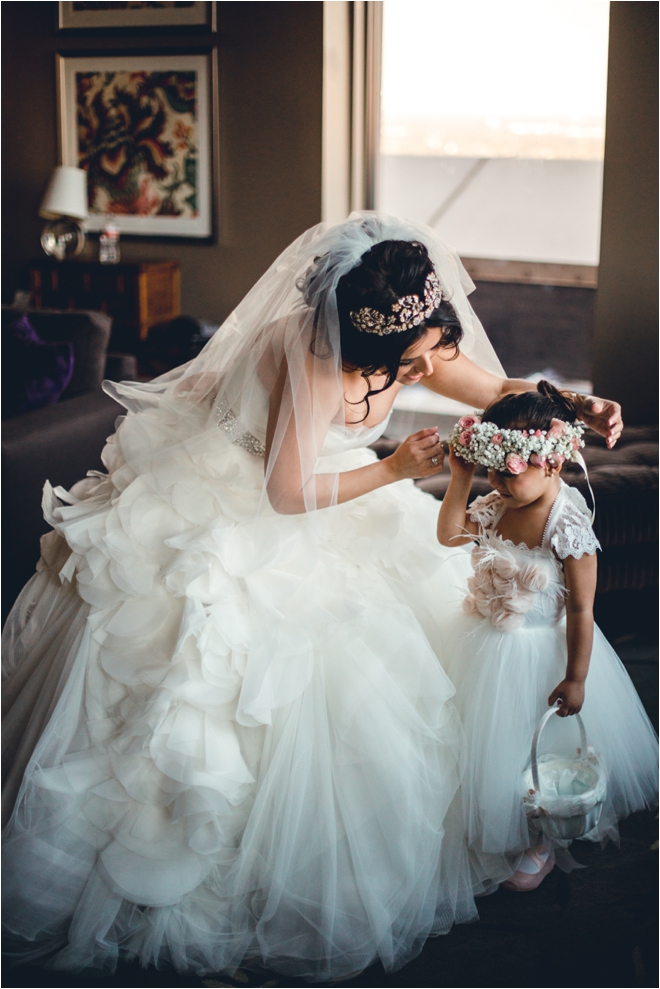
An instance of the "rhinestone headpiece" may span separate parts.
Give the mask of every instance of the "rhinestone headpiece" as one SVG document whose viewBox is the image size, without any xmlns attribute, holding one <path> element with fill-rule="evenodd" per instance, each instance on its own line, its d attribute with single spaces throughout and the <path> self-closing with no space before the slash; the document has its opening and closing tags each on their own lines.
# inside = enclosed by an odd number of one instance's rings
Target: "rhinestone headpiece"
<svg viewBox="0 0 660 989">
<path fill-rule="evenodd" d="M 428 275 L 425 281 L 423 302 L 416 293 L 398 299 L 391 307 L 392 314 L 388 316 L 373 308 L 365 307 L 349 313 L 352 323 L 359 331 L 381 335 L 386 335 L 411 329 L 430 316 L 439 305 L 442 299 L 441 283 L 433 270 Z"/>
</svg>

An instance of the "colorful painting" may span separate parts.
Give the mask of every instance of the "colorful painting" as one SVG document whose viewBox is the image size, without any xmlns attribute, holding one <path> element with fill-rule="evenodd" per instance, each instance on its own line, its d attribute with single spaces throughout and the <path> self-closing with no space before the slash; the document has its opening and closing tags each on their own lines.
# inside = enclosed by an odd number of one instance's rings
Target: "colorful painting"
<svg viewBox="0 0 660 989">
<path fill-rule="evenodd" d="M 59 2 L 59 29 L 84 28 L 118 28 L 149 26 L 202 25 L 209 25 L 211 3 L 183 0 L 183 2 L 132 2 Z"/>
<path fill-rule="evenodd" d="M 210 235 L 208 108 L 206 56 L 156 56 L 139 59 L 133 56 L 122 58 L 63 58 L 61 92 L 63 127 L 63 161 L 88 171 L 88 228 L 102 227 L 104 217 L 112 213 L 123 233 L 155 233 L 204 236 Z"/>
<path fill-rule="evenodd" d="M 88 171 L 89 212 L 135 215 L 197 216 L 196 73 L 190 72 L 148 73 L 144 72 L 100 73 L 76 73 L 78 132 L 78 166 Z"/>
</svg>

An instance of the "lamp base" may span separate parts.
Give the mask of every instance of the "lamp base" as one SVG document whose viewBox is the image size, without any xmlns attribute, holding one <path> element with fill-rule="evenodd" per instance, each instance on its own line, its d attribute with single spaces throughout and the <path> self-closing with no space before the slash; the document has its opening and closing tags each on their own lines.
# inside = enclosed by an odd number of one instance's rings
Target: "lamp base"
<svg viewBox="0 0 660 989">
<path fill-rule="evenodd" d="M 45 253 L 59 261 L 63 261 L 76 256 L 82 252 L 85 242 L 85 234 L 79 222 L 72 218 L 65 217 L 45 223 L 41 237 L 41 245 Z"/>
</svg>

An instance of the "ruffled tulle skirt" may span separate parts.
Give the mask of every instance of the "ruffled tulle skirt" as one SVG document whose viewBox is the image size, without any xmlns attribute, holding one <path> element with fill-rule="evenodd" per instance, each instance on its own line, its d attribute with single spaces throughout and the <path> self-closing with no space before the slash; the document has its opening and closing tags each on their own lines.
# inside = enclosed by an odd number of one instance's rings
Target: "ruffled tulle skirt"
<svg viewBox="0 0 660 989">
<path fill-rule="evenodd" d="M 466 735 L 467 762 L 462 791 L 473 875 L 495 882 L 505 879 L 530 841 L 522 799 L 521 778 L 530 761 L 531 739 L 542 715 L 547 711 L 547 698 L 566 675 L 566 618 L 556 623 L 524 628 L 512 633 L 500 633 L 487 620 L 457 613 L 444 624 L 443 663 L 456 687 L 456 700 Z M 589 744 L 594 747 L 607 771 L 607 796 L 598 825 L 586 838 L 593 841 L 618 838 L 617 822 L 632 812 L 657 804 L 657 737 L 623 664 L 596 626 L 582 715 Z M 552 718 L 541 736 L 540 751 L 573 756 L 581 741 L 574 718 Z"/>
<path fill-rule="evenodd" d="M 68 492 L 45 490 L 45 512 L 55 531 L 44 537 L 39 570 L 18 599 L 6 627 L 8 795 L 17 802 L 5 835 L 4 912 L 9 950 L 22 961 L 56 952 L 49 964 L 62 969 L 113 968 L 119 958 L 176 966 L 181 971 L 212 972 L 255 960 L 277 971 L 314 980 L 346 976 L 379 959 L 388 969 L 399 967 L 420 950 L 426 938 L 476 916 L 459 792 L 463 733 L 451 698 L 455 690 L 436 658 L 443 632 L 436 605 L 448 582 L 459 582 L 469 563 L 464 553 L 446 553 L 434 540 L 437 502 L 404 481 L 311 517 L 279 516 L 262 507 L 263 461 L 230 443 L 221 430 L 147 411 L 129 416 L 103 452 L 109 476 L 93 475 Z M 344 470 L 372 461 L 372 451 L 354 450 L 339 461 Z"/>
</svg>

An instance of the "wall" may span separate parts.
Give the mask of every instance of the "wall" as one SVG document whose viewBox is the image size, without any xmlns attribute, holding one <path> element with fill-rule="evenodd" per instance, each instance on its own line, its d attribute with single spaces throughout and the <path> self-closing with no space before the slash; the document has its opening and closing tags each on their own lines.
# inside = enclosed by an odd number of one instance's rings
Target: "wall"
<svg viewBox="0 0 660 989">
<path fill-rule="evenodd" d="M 658 137 L 658 3 L 616 2 L 610 4 L 610 37 L 600 264 L 594 331 L 594 392 L 621 401 L 625 421 L 631 424 L 658 421 L 658 174 L 657 159 Z"/>
<path fill-rule="evenodd" d="M 25 263 L 41 253 L 39 238 L 43 222 L 37 216 L 40 201 L 57 158 L 55 53 L 74 50 L 173 51 L 217 47 L 219 59 L 219 177 L 216 211 L 217 233 L 213 243 L 125 237 L 121 240 L 123 260 L 178 258 L 182 269 L 182 311 L 209 320 L 222 320 L 284 247 L 321 217 L 322 92 L 323 84 L 323 4 L 318 2 L 218 2 L 218 34 L 72 37 L 56 35 L 57 2 L 19 2 L 2 4 L 4 170 L 3 175 L 3 301 L 12 300 L 14 289 L 25 283 Z"/>
<path fill-rule="evenodd" d="M 6 302 L 23 282 L 26 262 L 40 253 L 38 206 L 57 157 L 56 110 L 54 56 L 56 51 L 126 49 L 181 50 L 210 45 L 218 47 L 220 72 L 219 111 L 220 177 L 216 209 L 217 235 L 213 244 L 127 237 L 121 242 L 124 259 L 179 258 L 182 267 L 182 311 L 210 320 L 222 320 L 273 259 L 298 234 L 321 219 L 323 191 L 322 185 L 323 27 L 325 5 L 318 2 L 219 2 L 219 29 L 216 35 L 132 37 L 63 38 L 55 33 L 56 2 L 2 3 L 3 44 L 3 298 Z M 594 336 L 594 391 L 621 400 L 627 422 L 653 421 L 657 414 L 657 3 L 612 2 L 601 256 Z"/>
<path fill-rule="evenodd" d="M 323 3 L 324 18 L 323 122 L 322 161 L 322 219 L 331 224 L 343 221 L 350 212 L 351 183 L 351 54 L 352 4 L 344 0 Z"/>
<path fill-rule="evenodd" d="M 592 331 L 595 289 L 539 284 L 521 284 L 475 280 L 476 290 L 470 297 L 470 301 L 481 321 L 495 349 L 505 371 L 511 377 L 521 377 L 551 369 L 568 381 L 590 381 L 592 372 Z"/>
</svg>

